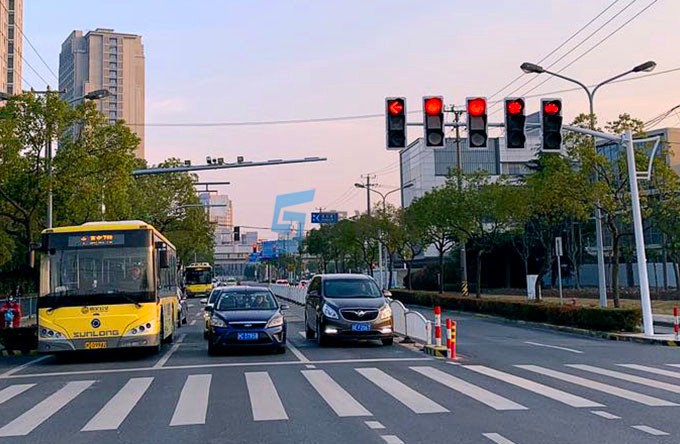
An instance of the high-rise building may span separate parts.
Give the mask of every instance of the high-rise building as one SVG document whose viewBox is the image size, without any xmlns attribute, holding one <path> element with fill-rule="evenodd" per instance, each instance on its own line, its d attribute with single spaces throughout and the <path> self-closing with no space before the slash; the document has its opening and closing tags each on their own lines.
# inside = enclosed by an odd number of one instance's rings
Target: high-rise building
<svg viewBox="0 0 680 444">
<path fill-rule="evenodd" d="M 215 245 L 227 244 L 233 242 L 233 204 L 227 195 L 204 193 L 199 194 L 202 204 L 206 206 L 210 221 L 214 226 Z"/>
<path fill-rule="evenodd" d="M 23 4 L 23 0 L 0 0 L 0 92 L 6 93 L 12 95 L 22 93 L 22 54 Z"/>
<path fill-rule="evenodd" d="M 59 67 L 59 90 L 65 91 L 63 99 L 76 104 L 85 95 L 93 91 L 104 89 L 110 91 L 110 96 L 96 101 L 98 108 L 113 123 L 119 120 L 124 120 L 141 140 L 135 155 L 139 158 L 144 158 L 145 89 L 145 59 L 141 36 L 131 34 L 117 33 L 112 29 L 98 28 L 83 35 L 82 31 L 73 31 L 62 45 Z"/>
</svg>

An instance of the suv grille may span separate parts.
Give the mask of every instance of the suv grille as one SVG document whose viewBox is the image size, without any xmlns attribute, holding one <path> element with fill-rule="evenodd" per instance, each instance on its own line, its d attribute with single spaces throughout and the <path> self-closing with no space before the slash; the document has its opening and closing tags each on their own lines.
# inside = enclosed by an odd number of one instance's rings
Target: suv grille
<svg viewBox="0 0 680 444">
<path fill-rule="evenodd" d="M 374 309 L 359 309 L 341 309 L 340 311 L 342 315 L 346 320 L 351 321 L 372 321 L 376 319 L 380 310 Z"/>
</svg>

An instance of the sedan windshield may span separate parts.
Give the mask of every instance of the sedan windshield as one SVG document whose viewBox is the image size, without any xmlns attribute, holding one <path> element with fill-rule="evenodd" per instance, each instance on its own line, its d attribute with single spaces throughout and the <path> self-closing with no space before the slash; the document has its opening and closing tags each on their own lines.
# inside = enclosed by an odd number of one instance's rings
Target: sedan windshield
<svg viewBox="0 0 680 444">
<path fill-rule="evenodd" d="M 324 293 L 326 297 L 333 298 L 375 298 L 382 297 L 382 293 L 378 287 L 373 281 L 366 279 L 349 279 L 331 279 L 324 281 Z"/>
<path fill-rule="evenodd" d="M 266 291 L 260 291 L 258 292 L 224 292 L 221 296 L 216 305 L 218 311 L 252 310 L 273 310 L 278 308 L 278 304 L 271 293 Z"/>
</svg>

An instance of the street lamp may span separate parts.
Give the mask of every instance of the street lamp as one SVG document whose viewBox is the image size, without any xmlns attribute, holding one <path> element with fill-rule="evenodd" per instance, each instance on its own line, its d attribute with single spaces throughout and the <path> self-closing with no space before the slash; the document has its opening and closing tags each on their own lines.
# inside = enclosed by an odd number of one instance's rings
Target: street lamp
<svg viewBox="0 0 680 444">
<path fill-rule="evenodd" d="M 566 76 L 546 70 L 542 66 L 527 62 L 523 63 L 520 67 L 525 73 L 533 73 L 538 74 L 545 73 L 576 84 L 583 88 L 588 96 L 589 104 L 589 111 L 590 129 L 595 131 L 594 96 L 599 88 L 607 84 L 632 73 L 652 71 L 656 66 L 655 61 L 649 61 L 640 64 L 625 72 L 617 75 L 601 82 L 591 89 L 581 82 Z M 602 223 L 602 219 L 599 202 L 596 205 L 595 216 L 597 252 L 598 270 L 598 281 L 600 301 L 601 307 L 607 307 L 604 254 Z M 593 149 L 597 152 L 596 138 L 593 135 Z M 595 179 L 597 182 L 597 172 Z"/>
<path fill-rule="evenodd" d="M 353 185 L 357 188 L 362 188 L 367 189 L 376 193 L 382 198 L 383 211 L 386 211 L 386 198 L 391 194 L 398 191 L 409 188 L 413 187 L 415 185 L 413 183 L 409 183 L 401 187 L 392 190 L 384 194 L 379 191 L 360 183 L 356 183 Z M 384 290 L 385 288 L 385 283 L 383 263 L 383 246 L 380 242 L 379 251 L 380 275 L 381 285 Z"/>
</svg>

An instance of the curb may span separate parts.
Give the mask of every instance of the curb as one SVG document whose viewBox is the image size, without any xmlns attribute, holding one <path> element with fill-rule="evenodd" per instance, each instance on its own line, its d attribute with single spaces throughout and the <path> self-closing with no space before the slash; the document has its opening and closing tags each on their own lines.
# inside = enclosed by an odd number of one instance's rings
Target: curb
<svg viewBox="0 0 680 444">
<path fill-rule="evenodd" d="M 0 351 L 0 355 L 4 357 L 15 356 L 35 356 L 38 354 L 37 350 L 29 350 L 25 351 L 19 350 L 8 350 L 2 349 L 4 350 Z"/>
</svg>

